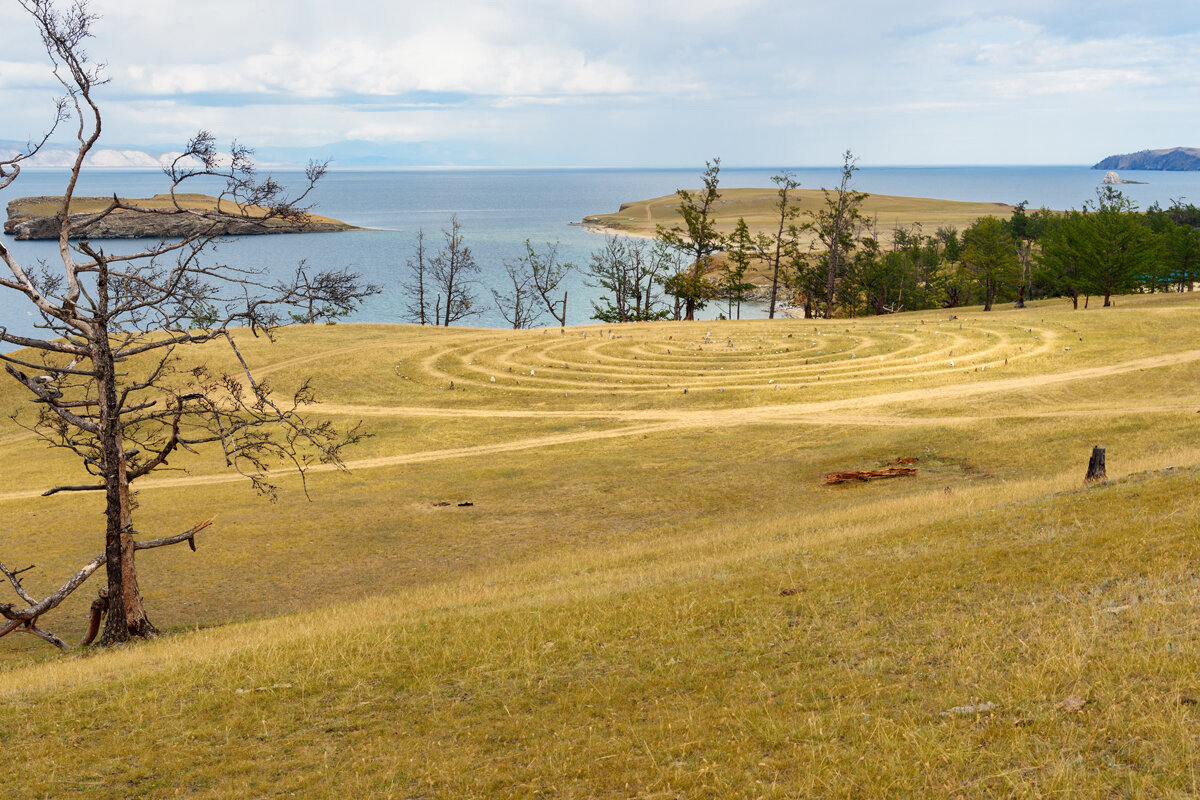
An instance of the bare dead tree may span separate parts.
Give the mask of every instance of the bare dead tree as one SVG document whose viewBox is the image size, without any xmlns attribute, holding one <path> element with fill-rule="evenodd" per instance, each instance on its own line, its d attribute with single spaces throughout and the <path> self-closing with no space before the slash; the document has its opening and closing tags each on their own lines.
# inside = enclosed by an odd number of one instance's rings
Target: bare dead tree
<svg viewBox="0 0 1200 800">
<path fill-rule="evenodd" d="M 106 495 L 104 549 L 51 593 L 38 600 L 21 585 L 22 569 L 0 568 L 21 602 L 0 604 L 0 636 L 15 631 L 29 633 L 65 649 L 66 643 L 38 623 L 103 566 L 107 579 L 92 611 L 106 616 L 101 644 L 155 636 L 140 595 L 135 554 L 141 550 L 194 541 L 211 520 L 162 538 L 142 539 L 133 524 L 133 487 L 181 453 L 205 445 L 219 448 L 227 464 L 247 476 L 258 491 L 274 495 L 267 471 L 281 460 L 301 473 L 315 462 L 341 464 L 341 449 L 363 438 L 357 427 L 341 432 L 326 422 L 311 424 L 298 411 L 313 400 L 312 387 L 306 382 L 287 400 L 278 400 L 266 383 L 256 379 L 237 345 L 237 330 L 269 336 L 289 309 L 314 309 L 364 294 L 348 273 L 298 274 L 281 282 L 259 271 L 209 263 L 205 251 L 231 217 L 266 224 L 274 220 L 306 221 L 307 209 L 300 204 L 324 172 L 324 164 L 309 164 L 304 189 L 292 197 L 272 177 L 258 178 L 248 149 L 235 144 L 226 158 L 219 157 L 211 135 L 202 131 L 165 171 L 173 199 L 196 177 L 223 178 L 220 203 L 210 210 L 187 209 L 178 201 L 164 209 L 145 209 L 115 197 L 105 210 L 89 215 L 71 215 L 72 203 L 84 161 L 101 134 L 101 113 L 92 92 L 103 83 L 101 66 L 91 61 L 83 48 L 96 18 L 83 0 L 61 13 L 50 0 L 18 0 L 34 19 L 66 97 L 58 106 L 56 125 L 68 110 L 75 123 L 76 154 L 57 213 L 59 267 L 27 268 L 0 242 L 0 258 L 7 270 L 0 287 L 33 306 L 44 334 L 31 337 L 0 327 L 0 343 L 20 349 L 0 354 L 8 375 L 26 388 L 39 411 L 29 420 L 17 419 L 51 446 L 77 455 L 89 481 L 52 487 L 46 492 L 99 491 Z M 77 239 L 74 232 L 118 209 L 145 215 L 190 215 L 200 223 L 193 234 L 115 254 L 96 243 Z M 231 349 L 233 369 L 218 373 L 186 357 L 194 345 L 222 341 Z M 11 182 L 17 175 L 19 157 L 4 164 Z"/>
<path fill-rule="evenodd" d="M 296 284 L 302 295 L 299 302 L 301 311 L 290 313 L 290 318 L 297 323 L 314 324 L 322 320 L 330 322 L 350 314 L 368 297 L 382 292 L 382 286 L 362 282 L 361 274 L 346 269 L 321 271 L 310 275 L 306 262 L 302 261 L 297 269 L 295 277 Z"/>
<path fill-rule="evenodd" d="M 450 230 L 443 230 L 445 244 L 429 261 L 430 274 L 437 291 L 435 303 L 435 319 L 437 323 L 445 326 L 479 312 L 472 290 L 474 282 L 473 276 L 479 273 L 480 269 L 470 249 L 465 243 L 460 224 L 456 216 L 452 216 Z"/>
<path fill-rule="evenodd" d="M 557 290 L 568 273 L 575 267 L 571 264 L 559 262 L 557 255 L 558 243 L 547 243 L 545 250 L 540 252 L 527 238 L 525 242 L 525 254 L 514 260 L 503 262 L 512 287 L 512 291 L 500 292 L 493 289 L 492 294 L 503 317 L 517 329 L 534 327 L 540 320 L 548 312 L 561 327 L 565 328 L 567 292 L 558 298 Z"/>
<path fill-rule="evenodd" d="M 414 243 L 412 256 L 406 261 L 407 275 L 402 284 L 409 299 L 406 303 L 405 310 L 408 319 L 421 325 L 432 324 L 439 324 L 437 314 L 431 312 L 428 294 L 432 277 L 429 258 L 426 252 L 423 229 L 419 229 Z"/>
<path fill-rule="evenodd" d="M 534 304 L 538 299 L 537 291 L 533 283 L 533 276 L 524 266 L 524 262 L 519 259 L 515 261 L 506 260 L 503 265 L 511 288 L 503 292 L 492 287 L 491 292 L 501 316 L 516 330 L 527 329 L 533 326 L 542 313 Z"/>
<path fill-rule="evenodd" d="M 642 239 L 626 239 L 609 235 L 602 247 L 592 253 L 589 265 L 584 270 L 587 277 L 587 285 L 603 289 L 605 293 L 601 297 L 602 305 L 593 301 L 593 318 L 605 322 L 618 322 L 662 320 L 672 313 L 661 306 L 661 292 L 655 288 L 661 286 L 673 267 L 678 270 L 679 260 L 673 259 L 674 251 L 665 244 Z M 682 304 L 676 303 L 676 318 Z"/>
<path fill-rule="evenodd" d="M 559 324 L 561 328 L 565 328 L 567 297 L 567 291 L 563 292 L 561 302 L 557 297 L 558 288 L 566 277 L 574 268 L 574 264 L 559 262 L 557 254 L 558 242 L 547 243 L 544 251 L 538 252 L 527 239 L 525 243 L 526 251 L 525 261 L 532 277 L 533 284 L 547 311 Z"/>
</svg>

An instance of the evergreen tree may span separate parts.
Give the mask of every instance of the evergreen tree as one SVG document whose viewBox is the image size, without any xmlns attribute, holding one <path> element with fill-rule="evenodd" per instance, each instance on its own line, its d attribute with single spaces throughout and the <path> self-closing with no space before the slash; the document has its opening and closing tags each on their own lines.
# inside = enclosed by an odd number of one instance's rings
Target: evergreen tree
<svg viewBox="0 0 1200 800">
<path fill-rule="evenodd" d="M 728 318 L 734 318 L 734 303 L 737 307 L 737 318 L 740 319 L 741 303 L 746 299 L 749 292 L 755 288 L 754 284 L 746 282 L 746 274 L 755 255 L 755 243 L 751 236 L 748 226 L 744 218 L 739 218 L 738 224 L 727 240 L 726 258 L 721 266 L 721 280 L 718 286 L 721 296 L 728 304 Z"/>
<path fill-rule="evenodd" d="M 1137 207 L 1117 189 L 1107 185 L 1097 192 L 1097 198 L 1084 216 L 1089 234 L 1087 238 L 1088 252 L 1084 262 L 1084 282 L 1087 293 L 1104 295 L 1104 306 L 1110 306 L 1112 294 L 1129 292 L 1151 279 L 1158 266 L 1157 249 L 1152 233 L 1135 212 Z"/>
<path fill-rule="evenodd" d="M 1020 264 L 1014 239 L 1003 221 L 991 214 L 977 220 L 964 234 L 964 246 L 962 256 L 964 267 L 984 293 L 984 311 L 990 311 L 998 294 L 1014 286 L 1019 279 Z"/>
<path fill-rule="evenodd" d="M 843 165 L 840 183 L 835 191 L 823 190 L 825 206 L 809 213 L 810 227 L 818 243 L 824 247 L 824 252 L 818 254 L 816 265 L 824 281 L 825 317 L 834 317 L 838 299 L 838 285 L 849 264 L 858 239 L 858 233 L 862 220 L 861 205 L 868 195 L 850 188 L 850 183 L 857 168 L 854 156 L 848 149 L 843 155 Z"/>
</svg>

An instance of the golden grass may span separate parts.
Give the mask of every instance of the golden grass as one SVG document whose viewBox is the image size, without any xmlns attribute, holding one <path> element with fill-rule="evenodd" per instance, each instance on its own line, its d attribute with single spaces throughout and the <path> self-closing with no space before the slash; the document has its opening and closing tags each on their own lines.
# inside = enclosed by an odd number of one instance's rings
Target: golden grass
<svg viewBox="0 0 1200 800">
<path fill-rule="evenodd" d="M 953 226 L 962 231 L 980 217 L 988 215 L 1007 217 L 1014 207 L 1001 203 L 967 202 L 923 198 L 870 194 L 861 206 L 862 213 L 886 240 L 895 226 L 908 227 L 918 222 L 926 233 L 932 233 L 942 226 Z M 776 190 L 764 188 L 723 188 L 713 210 L 717 227 L 723 233 L 731 233 L 739 218 L 745 218 L 752 233 L 761 231 L 773 234 L 778 229 L 778 217 L 773 205 L 777 202 Z M 584 218 L 584 224 L 599 229 L 652 237 L 658 225 L 670 228 L 682 222 L 678 212 L 679 198 L 673 194 L 652 199 L 625 203 L 617 212 L 592 215 Z M 824 196 L 820 189 L 800 189 L 791 194 L 802 215 L 824 207 Z"/>
<path fill-rule="evenodd" d="M 13 796 L 597 797 L 1194 796 L 1200 702 L 1198 614 L 1200 361 L 1200 301 L 1188 296 L 1120 297 L 1115 308 L 1072 313 L 1061 301 L 988 314 L 972 309 L 858 320 L 705 322 L 520 333 L 377 326 L 288 328 L 275 346 L 247 339 L 244 349 L 282 391 L 312 373 L 329 402 L 317 412 L 366 422 L 378 436 L 354 454 L 351 474 L 314 473 L 311 504 L 286 477 L 282 503 L 268 506 L 207 463 L 195 463 L 189 484 L 165 478 L 140 487 L 137 527 L 146 536 L 177 531 L 216 512 L 219 522 L 197 552 L 148 551 L 140 564 L 152 620 L 175 633 L 140 648 L 62 659 L 42 644 L 3 639 L 0 716 L 17 769 L 7 781 Z M 42 591 L 98 548 L 98 497 L 32 497 L 68 465 L 16 434 L 0 441 L 7 524 L 0 545 L 6 563 L 38 563 L 27 584 Z M 824 487 L 823 472 L 874 467 L 901 456 L 920 457 L 918 477 L 853 486 Z M 1108 446 L 1110 484 L 1081 487 L 1091 445 Z M 61 633 L 78 634 L 88 596 L 69 603 L 55 621 Z M 0 412 L 25 405 L 13 388 L 1 387 Z"/>
<path fill-rule="evenodd" d="M 198 193 L 178 193 L 173 197 L 168 194 L 158 194 L 148 198 L 120 198 L 127 204 L 146 209 L 173 209 L 177 203 L 181 208 L 205 211 L 217 209 L 218 198 Z M 15 210 L 17 218 L 22 218 L 57 215 L 61 207 L 62 197 L 44 196 L 17 199 L 10 204 Z M 112 201 L 112 197 L 73 197 L 71 208 L 71 214 L 93 214 L 105 210 Z M 221 210 L 230 214 L 246 214 L 252 216 L 261 216 L 268 213 L 268 209 L 258 206 L 241 206 L 227 199 L 220 201 Z M 337 225 L 349 230 L 355 227 L 335 219 L 309 213 L 308 217 L 311 222 Z M 268 224 L 278 221 L 269 220 Z"/>
</svg>

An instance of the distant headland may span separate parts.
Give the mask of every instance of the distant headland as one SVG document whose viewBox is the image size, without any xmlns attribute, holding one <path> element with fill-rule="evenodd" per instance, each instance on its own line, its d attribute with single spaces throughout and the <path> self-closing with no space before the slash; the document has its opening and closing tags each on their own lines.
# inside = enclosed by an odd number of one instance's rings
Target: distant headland
<svg viewBox="0 0 1200 800">
<path fill-rule="evenodd" d="M 1102 170 L 1143 170 L 1166 171 L 1200 171 L 1200 148 L 1176 147 L 1167 149 L 1145 150 L 1134 153 L 1110 156 L 1095 164 L 1091 169 Z"/>
<path fill-rule="evenodd" d="M 353 230 L 356 227 L 332 218 L 310 215 L 301 220 L 270 219 L 263 221 L 253 219 L 254 209 L 249 209 L 251 216 L 244 218 L 231 217 L 210 231 L 213 219 L 189 214 L 148 214 L 119 208 L 100 221 L 73 229 L 71 238 L 112 239 L 135 238 L 171 238 L 192 236 L 207 231 L 219 235 L 248 235 L 325 232 Z M 42 196 L 13 199 L 8 204 L 4 232 L 20 240 L 57 239 L 60 231 L 57 214 L 62 202 L 62 197 Z M 174 201 L 169 195 L 160 195 L 149 198 L 124 200 L 129 204 L 140 208 L 165 210 L 174 207 L 174 202 L 185 208 L 206 211 L 216 209 L 217 198 L 199 194 L 177 194 Z M 108 207 L 112 197 L 77 197 L 72 200 L 71 221 L 78 225 Z"/>
</svg>

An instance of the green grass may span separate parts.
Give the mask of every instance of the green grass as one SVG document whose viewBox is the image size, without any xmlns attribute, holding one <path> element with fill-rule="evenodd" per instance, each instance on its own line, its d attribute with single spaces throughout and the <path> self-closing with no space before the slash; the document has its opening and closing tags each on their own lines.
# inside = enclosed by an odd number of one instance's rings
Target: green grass
<svg viewBox="0 0 1200 800">
<path fill-rule="evenodd" d="M 63 658 L 38 641 L 0 641 L 0 722 L 10 734 L 12 796 L 597 797 L 1183 797 L 1197 794 L 1199 676 L 1200 410 L 1200 300 L 1175 295 L 1120 298 L 1115 308 L 1073 312 L 1062 301 L 985 314 L 974 309 L 858 320 L 709 322 L 523 332 L 343 325 L 286 329 L 276 345 L 247 340 L 244 350 L 282 392 L 311 373 L 327 402 L 316 413 L 364 421 L 378 435 L 350 456 L 351 473 L 313 473 L 310 503 L 285 475 L 281 503 L 268 505 L 207 461 L 190 462 L 190 484 L 164 478 L 140 487 L 136 525 L 145 537 L 175 532 L 216 513 L 195 554 L 179 548 L 146 552 L 139 563 L 151 619 L 171 634 L 143 647 Z M 44 592 L 99 547 L 99 497 L 35 497 L 49 482 L 81 478 L 28 437 L 2 439 L 5 522 L 0 549 L 7 564 L 37 563 L 26 584 Z M 824 472 L 875 467 L 907 455 L 920 458 L 916 478 L 826 487 Z M 90 589 L 43 623 L 72 638 L 81 631 Z M 1092 444 L 1107 446 L 1110 483 L 1084 488 L 1081 482 Z M 1 387 L 0 412 L 28 405 L 13 388 Z"/>
</svg>

